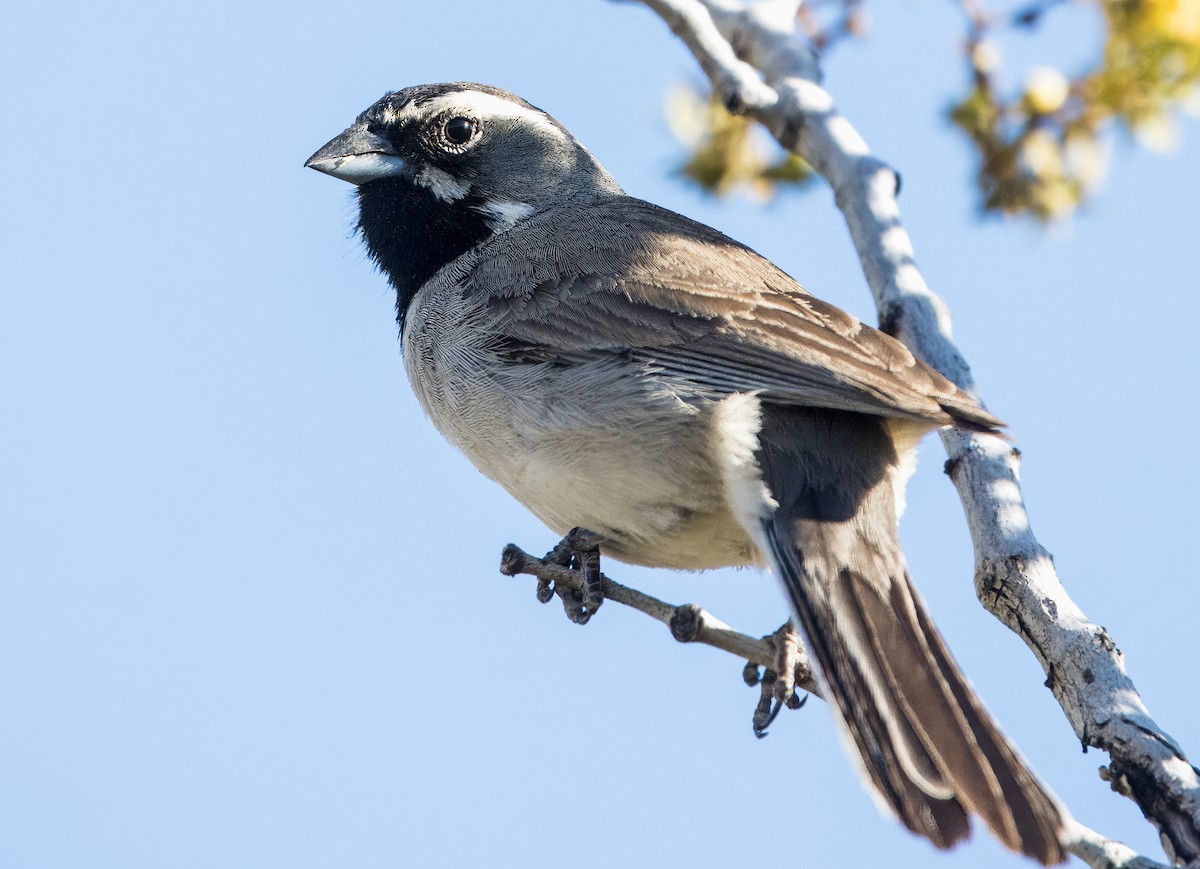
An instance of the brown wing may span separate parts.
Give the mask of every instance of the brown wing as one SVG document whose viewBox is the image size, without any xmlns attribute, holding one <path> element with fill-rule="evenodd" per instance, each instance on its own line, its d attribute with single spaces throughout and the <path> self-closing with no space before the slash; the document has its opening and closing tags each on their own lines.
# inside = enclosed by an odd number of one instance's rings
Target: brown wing
<svg viewBox="0 0 1200 869">
<path fill-rule="evenodd" d="M 468 279 L 469 292 L 483 294 L 502 334 L 549 359 L 625 351 L 670 375 L 689 379 L 718 394 L 756 390 L 769 402 L 839 409 L 991 430 L 1002 423 L 895 340 L 805 292 L 794 280 L 756 253 L 708 227 L 631 197 L 614 197 L 529 218 L 522 226 L 492 239 Z"/>
</svg>

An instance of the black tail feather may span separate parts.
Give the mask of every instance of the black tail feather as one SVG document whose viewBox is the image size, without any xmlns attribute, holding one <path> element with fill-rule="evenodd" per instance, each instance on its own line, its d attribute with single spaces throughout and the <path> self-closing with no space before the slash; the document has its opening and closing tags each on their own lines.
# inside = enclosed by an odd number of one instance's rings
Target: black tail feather
<svg viewBox="0 0 1200 869">
<path fill-rule="evenodd" d="M 953 660 L 911 583 L 898 542 L 892 480 L 898 462 L 882 421 L 833 412 L 788 410 L 785 414 L 764 414 L 759 461 L 779 508 L 761 527 L 831 707 L 865 777 L 883 804 L 913 832 L 928 838 L 939 848 L 948 848 L 969 837 L 969 815 L 978 815 L 1004 845 L 1050 866 L 1066 859 L 1058 837 L 1064 822 L 1060 806 L 1029 770 L 995 724 Z"/>
<path fill-rule="evenodd" d="M 888 734 L 888 728 L 856 662 L 846 659 L 841 667 L 832 666 L 832 661 L 839 657 L 825 632 L 819 628 L 818 616 L 804 596 L 797 593 L 801 584 L 785 578 L 785 588 L 788 592 L 809 652 L 816 659 L 823 688 L 840 721 L 841 729 L 859 755 L 855 759 L 862 774 L 870 783 L 879 800 L 911 831 L 927 838 L 939 848 L 946 849 L 970 837 L 969 820 L 964 806 L 952 796 L 944 798 L 927 793 L 907 774 Z M 769 524 L 766 529 L 776 563 L 791 568 L 795 563 L 781 547 Z M 934 762 L 926 755 L 930 766 Z"/>
</svg>

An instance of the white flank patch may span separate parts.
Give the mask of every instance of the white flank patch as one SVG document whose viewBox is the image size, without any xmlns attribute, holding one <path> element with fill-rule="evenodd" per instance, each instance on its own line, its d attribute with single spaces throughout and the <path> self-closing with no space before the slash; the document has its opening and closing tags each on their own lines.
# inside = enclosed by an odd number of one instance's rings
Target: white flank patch
<svg viewBox="0 0 1200 869">
<path fill-rule="evenodd" d="M 761 405 L 755 393 L 733 395 L 721 401 L 715 410 L 712 423 L 713 441 L 713 453 L 720 469 L 727 502 L 735 518 L 757 547 L 759 567 L 767 563 L 769 551 L 761 526 L 761 521 L 772 514 L 777 506 L 765 484 L 755 454 L 758 448 L 758 434 L 761 429 Z"/>
<path fill-rule="evenodd" d="M 418 172 L 414 179 L 416 183 L 431 191 L 435 196 L 444 202 L 451 202 L 459 200 L 466 196 L 470 188 L 465 184 L 459 181 L 443 170 L 430 166 L 426 166 Z"/>
<path fill-rule="evenodd" d="M 928 425 L 905 420 L 894 419 L 886 421 L 887 430 L 895 446 L 898 460 L 897 468 L 893 473 L 892 482 L 897 521 L 901 518 L 906 509 L 906 487 L 917 466 L 917 448 L 920 441 L 929 429 Z"/>
<path fill-rule="evenodd" d="M 491 228 L 496 232 L 500 232 L 512 228 L 516 223 L 532 214 L 534 210 L 533 206 L 527 203 L 505 200 L 491 200 L 475 208 L 490 219 Z"/>
</svg>

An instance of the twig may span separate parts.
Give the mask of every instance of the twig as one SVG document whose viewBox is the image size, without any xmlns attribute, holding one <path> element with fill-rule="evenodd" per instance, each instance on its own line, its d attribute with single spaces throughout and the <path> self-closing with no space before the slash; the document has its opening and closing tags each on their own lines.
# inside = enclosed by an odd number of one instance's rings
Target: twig
<svg viewBox="0 0 1200 869">
<path fill-rule="evenodd" d="M 668 626 L 674 638 L 682 643 L 700 643 L 720 649 L 773 672 L 777 670 L 780 660 L 788 660 L 789 649 L 783 647 L 782 630 L 760 639 L 738 632 L 700 607 L 693 604 L 673 605 L 616 582 L 601 574 L 602 591 L 605 600 L 625 605 L 646 614 Z M 502 551 L 500 571 L 509 576 L 524 574 L 535 576 L 542 582 L 563 586 L 582 595 L 588 586 L 582 573 L 531 555 L 512 543 Z M 795 688 L 820 696 L 811 666 L 802 650 L 796 650 L 792 662 Z"/>
</svg>

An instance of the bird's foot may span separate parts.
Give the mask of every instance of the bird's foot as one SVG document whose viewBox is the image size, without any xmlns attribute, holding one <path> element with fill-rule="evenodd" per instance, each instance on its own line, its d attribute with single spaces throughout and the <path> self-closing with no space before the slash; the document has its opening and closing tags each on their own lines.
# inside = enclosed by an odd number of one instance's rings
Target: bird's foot
<svg viewBox="0 0 1200 869">
<path fill-rule="evenodd" d="M 561 600 L 568 618 L 575 624 L 586 624 L 604 600 L 603 587 L 605 580 L 600 570 L 600 545 L 603 539 L 600 535 L 583 528 L 574 528 L 544 558 L 540 559 L 525 552 L 514 544 L 507 545 L 502 552 L 500 570 L 505 575 L 531 574 L 537 577 L 537 597 L 540 603 L 548 603 L 556 594 Z"/>
<path fill-rule="evenodd" d="M 540 602 L 547 603 L 556 593 L 561 600 L 568 619 L 577 624 L 586 624 L 603 602 L 602 575 L 600 569 L 600 544 L 603 538 L 594 532 L 578 527 L 568 533 L 543 559 L 544 563 L 555 565 L 579 574 L 583 582 L 582 591 L 571 588 L 546 576 L 538 576 L 537 597 Z"/>
<path fill-rule="evenodd" d="M 753 716 L 753 729 L 757 738 L 764 738 L 768 729 L 784 706 L 793 709 L 800 709 L 807 700 L 808 694 L 801 695 L 796 692 L 796 669 L 801 657 L 801 645 L 795 629 L 789 621 L 772 634 L 763 638 L 775 648 L 775 666 L 761 671 L 755 662 L 749 660 L 743 669 L 743 678 L 748 686 L 760 685 L 760 698 Z"/>
</svg>

